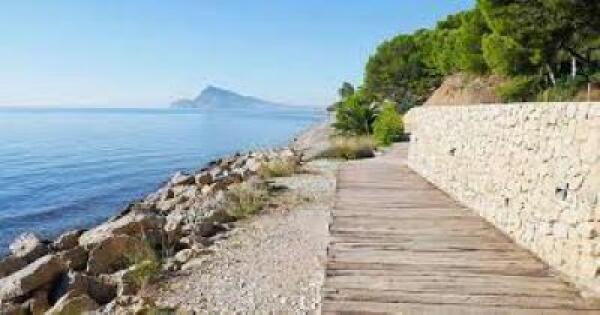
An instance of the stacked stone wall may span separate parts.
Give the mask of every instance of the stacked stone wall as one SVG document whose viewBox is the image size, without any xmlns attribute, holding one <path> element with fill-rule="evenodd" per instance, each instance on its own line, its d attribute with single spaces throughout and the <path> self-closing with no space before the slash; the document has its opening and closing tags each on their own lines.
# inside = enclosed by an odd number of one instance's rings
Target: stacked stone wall
<svg viewBox="0 0 600 315">
<path fill-rule="evenodd" d="M 411 135 L 409 163 L 414 170 L 498 227 L 523 247 L 527 248 L 589 292 L 600 295 L 600 103 L 527 103 L 516 104 L 440 107 L 435 106 L 415 108 L 406 115 L 406 123 Z"/>
</svg>

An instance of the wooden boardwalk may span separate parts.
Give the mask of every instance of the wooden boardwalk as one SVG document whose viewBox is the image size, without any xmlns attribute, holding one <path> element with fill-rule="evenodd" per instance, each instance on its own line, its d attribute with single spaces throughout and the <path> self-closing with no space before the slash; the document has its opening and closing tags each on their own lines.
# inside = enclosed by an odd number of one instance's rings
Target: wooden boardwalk
<svg viewBox="0 0 600 315">
<path fill-rule="evenodd" d="M 574 287 L 562 281 L 531 253 L 521 248 L 469 209 L 465 208 L 409 169 L 405 162 L 405 147 L 398 147 L 384 156 L 374 159 L 348 163 L 340 169 L 335 209 L 332 214 L 331 234 L 323 295 L 322 313 L 327 314 L 339 313 L 452 314 L 600 314 L 600 307 L 582 298 Z"/>
</svg>

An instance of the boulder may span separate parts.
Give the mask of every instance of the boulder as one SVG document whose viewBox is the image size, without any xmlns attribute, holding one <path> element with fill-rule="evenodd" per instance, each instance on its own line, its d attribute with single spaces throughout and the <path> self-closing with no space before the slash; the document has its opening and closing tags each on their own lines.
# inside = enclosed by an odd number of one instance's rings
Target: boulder
<svg viewBox="0 0 600 315">
<path fill-rule="evenodd" d="M 56 282 L 50 293 L 51 301 L 57 301 L 69 292 L 73 292 L 79 294 L 87 294 L 99 304 L 105 304 L 116 298 L 116 287 L 113 283 L 102 278 L 97 278 L 78 272 L 71 272 L 62 275 Z"/>
<path fill-rule="evenodd" d="M 173 240 L 179 238 L 181 230 L 182 225 L 186 222 L 186 212 L 180 210 L 176 210 L 169 213 L 166 218 L 166 222 L 164 226 L 164 230 L 169 238 L 167 239 Z"/>
<path fill-rule="evenodd" d="M 168 199 L 163 199 L 159 201 L 156 203 L 156 207 L 159 211 L 168 213 L 169 212 L 174 210 L 176 205 L 179 203 L 179 200 L 172 198 Z"/>
<path fill-rule="evenodd" d="M 171 178 L 170 182 L 173 186 L 186 185 L 190 185 L 195 183 L 195 179 L 194 176 L 188 175 L 186 175 L 180 172 L 178 172 Z"/>
<path fill-rule="evenodd" d="M 81 230 L 74 230 L 76 231 L 71 231 L 64 233 L 61 235 L 53 242 L 52 247 L 53 249 L 58 251 L 67 250 L 71 249 L 79 244 L 79 239 L 80 235 L 84 232 Z"/>
<path fill-rule="evenodd" d="M 27 313 L 33 315 L 43 315 L 50 307 L 48 299 L 48 293 L 44 290 L 38 290 L 33 293 L 31 298 L 26 301 L 22 306 L 23 309 L 27 310 Z"/>
<path fill-rule="evenodd" d="M 159 233 L 164 223 L 164 218 L 155 214 L 146 212 L 140 213 L 130 213 L 113 221 L 102 224 L 91 230 L 84 232 L 79 239 L 79 244 L 88 250 L 108 239 L 118 235 L 145 235 L 150 236 L 154 233 Z"/>
<path fill-rule="evenodd" d="M 46 312 L 46 315 L 60 315 L 83 314 L 90 313 L 98 309 L 99 305 L 90 297 L 86 294 L 82 294 L 75 292 L 69 292 L 58 301 L 51 309 Z"/>
<path fill-rule="evenodd" d="M 137 283 L 134 279 L 134 275 L 136 266 L 132 266 L 127 269 L 121 270 L 109 275 L 103 275 L 99 277 L 105 282 L 109 283 L 114 286 L 115 290 L 115 296 L 134 295 L 138 292 L 140 288 Z"/>
<path fill-rule="evenodd" d="M 28 263 L 32 262 L 48 253 L 48 246 L 44 243 L 35 235 L 31 233 L 24 233 L 17 237 L 9 246 L 11 252 L 13 256 L 24 259 Z"/>
<path fill-rule="evenodd" d="M 8 256 L 6 257 L 0 261 L 0 278 L 6 277 L 7 276 L 21 269 L 27 265 L 26 261 L 23 259 L 18 257 L 12 256 Z"/>
<path fill-rule="evenodd" d="M 105 239 L 94 247 L 89 253 L 87 268 L 87 273 L 93 275 L 112 273 L 118 270 L 126 268 L 139 256 L 152 255 L 151 249 L 143 241 L 138 238 L 124 235 L 119 235 Z"/>
<path fill-rule="evenodd" d="M 195 253 L 195 251 L 194 250 L 190 248 L 191 249 L 184 249 L 178 252 L 174 257 L 175 262 L 181 265 L 186 263 L 194 257 Z"/>
<path fill-rule="evenodd" d="M 251 158 L 249 159 L 248 159 L 245 165 L 245 167 L 249 172 L 253 173 L 257 173 L 260 169 L 262 166 L 262 161 L 258 158 Z"/>
<path fill-rule="evenodd" d="M 49 284 L 58 278 L 60 274 L 64 272 L 66 268 L 64 264 L 58 256 L 54 255 L 46 255 L 7 277 L 0 279 L 0 301 L 6 301 L 25 295 L 34 290 L 44 285 Z"/>
<path fill-rule="evenodd" d="M 88 257 L 88 253 L 82 246 L 77 246 L 70 249 L 57 253 L 68 269 L 78 271 L 85 269 L 87 263 Z"/>
<path fill-rule="evenodd" d="M 25 308 L 18 304 L 13 303 L 1 302 L 0 303 L 0 314 L 5 315 L 28 315 L 29 311 L 29 310 Z"/>
<path fill-rule="evenodd" d="M 195 181 L 196 185 L 201 186 L 207 185 L 211 183 L 212 183 L 212 177 L 210 173 L 208 172 L 201 172 L 195 176 Z"/>
</svg>

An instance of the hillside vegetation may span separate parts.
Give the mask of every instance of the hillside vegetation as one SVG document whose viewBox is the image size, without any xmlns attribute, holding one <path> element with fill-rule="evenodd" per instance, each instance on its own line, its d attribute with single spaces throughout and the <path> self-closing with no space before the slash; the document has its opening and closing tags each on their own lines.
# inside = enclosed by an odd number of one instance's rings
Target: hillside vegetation
<svg viewBox="0 0 600 315">
<path fill-rule="evenodd" d="M 345 82 L 340 90 L 340 101 L 334 105 L 339 118 L 336 126 L 345 134 L 370 134 L 383 102 L 393 102 L 398 112 L 402 113 L 414 106 L 422 105 L 429 99 L 428 103 L 493 102 L 590 100 L 597 96 L 600 79 L 600 1 L 594 0 L 478 0 L 474 8 L 449 16 L 430 29 L 422 29 L 410 34 L 400 34 L 380 44 L 367 62 L 362 86 L 356 88 Z M 443 82 L 448 78 L 442 88 L 433 95 Z M 382 128 L 386 130 L 398 130 L 395 128 Z"/>
</svg>

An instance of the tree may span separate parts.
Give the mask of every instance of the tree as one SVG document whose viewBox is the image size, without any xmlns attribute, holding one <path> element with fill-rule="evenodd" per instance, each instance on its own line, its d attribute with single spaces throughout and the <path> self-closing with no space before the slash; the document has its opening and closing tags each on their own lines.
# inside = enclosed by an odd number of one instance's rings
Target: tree
<svg viewBox="0 0 600 315">
<path fill-rule="evenodd" d="M 584 52 L 591 48 L 588 43 L 594 42 L 600 35 L 600 24 L 598 17 L 600 13 L 600 2 L 593 0 L 478 0 L 478 6 L 485 18 L 489 27 L 496 36 L 489 40 L 489 46 L 502 47 L 498 36 L 504 36 L 503 43 L 510 43 L 509 47 L 514 51 L 517 46 L 526 58 L 522 60 L 530 64 L 518 70 L 520 74 L 534 74 L 543 71 L 547 74 L 552 83 L 556 84 L 556 77 L 570 70 L 571 58 L 564 58 L 565 54 L 574 58 L 589 68 L 595 65 L 590 55 L 589 59 Z"/>
<path fill-rule="evenodd" d="M 355 93 L 355 89 L 353 85 L 352 84 L 347 82 L 343 82 L 341 87 L 338 90 L 338 94 L 340 98 L 342 101 L 351 96 Z"/>
<path fill-rule="evenodd" d="M 489 68 L 483 55 L 483 51 L 482 42 L 484 37 L 491 32 L 480 10 L 476 8 L 476 9 L 466 12 L 461 17 L 461 25 L 456 34 L 457 38 L 457 59 L 458 69 L 470 73 L 483 74 L 488 72 Z"/>
<path fill-rule="evenodd" d="M 528 54 L 527 50 L 510 37 L 494 33 L 485 36 L 483 39 L 483 57 L 489 67 L 494 73 L 507 76 L 527 72 L 527 68 L 531 66 L 528 60 L 527 61 Z"/>
<path fill-rule="evenodd" d="M 368 135 L 372 134 L 372 126 L 377 116 L 377 109 L 375 105 L 370 105 L 366 102 L 362 93 L 358 92 L 350 96 L 340 103 L 336 110 L 336 122 L 332 125 L 340 134 L 350 136 Z"/>
<path fill-rule="evenodd" d="M 366 67 L 364 86 L 366 96 L 374 100 L 383 100 L 388 99 L 397 103 L 404 111 L 415 105 L 422 104 L 439 84 L 441 76 L 425 64 L 422 47 L 412 35 L 400 35 L 390 40 L 385 42 L 378 47 L 376 53 L 370 57 Z"/>
<path fill-rule="evenodd" d="M 381 106 L 381 111 L 373 125 L 373 129 L 374 137 L 378 145 L 387 146 L 400 139 L 404 131 L 402 116 L 397 112 L 395 104 L 390 102 L 384 102 Z"/>
</svg>

